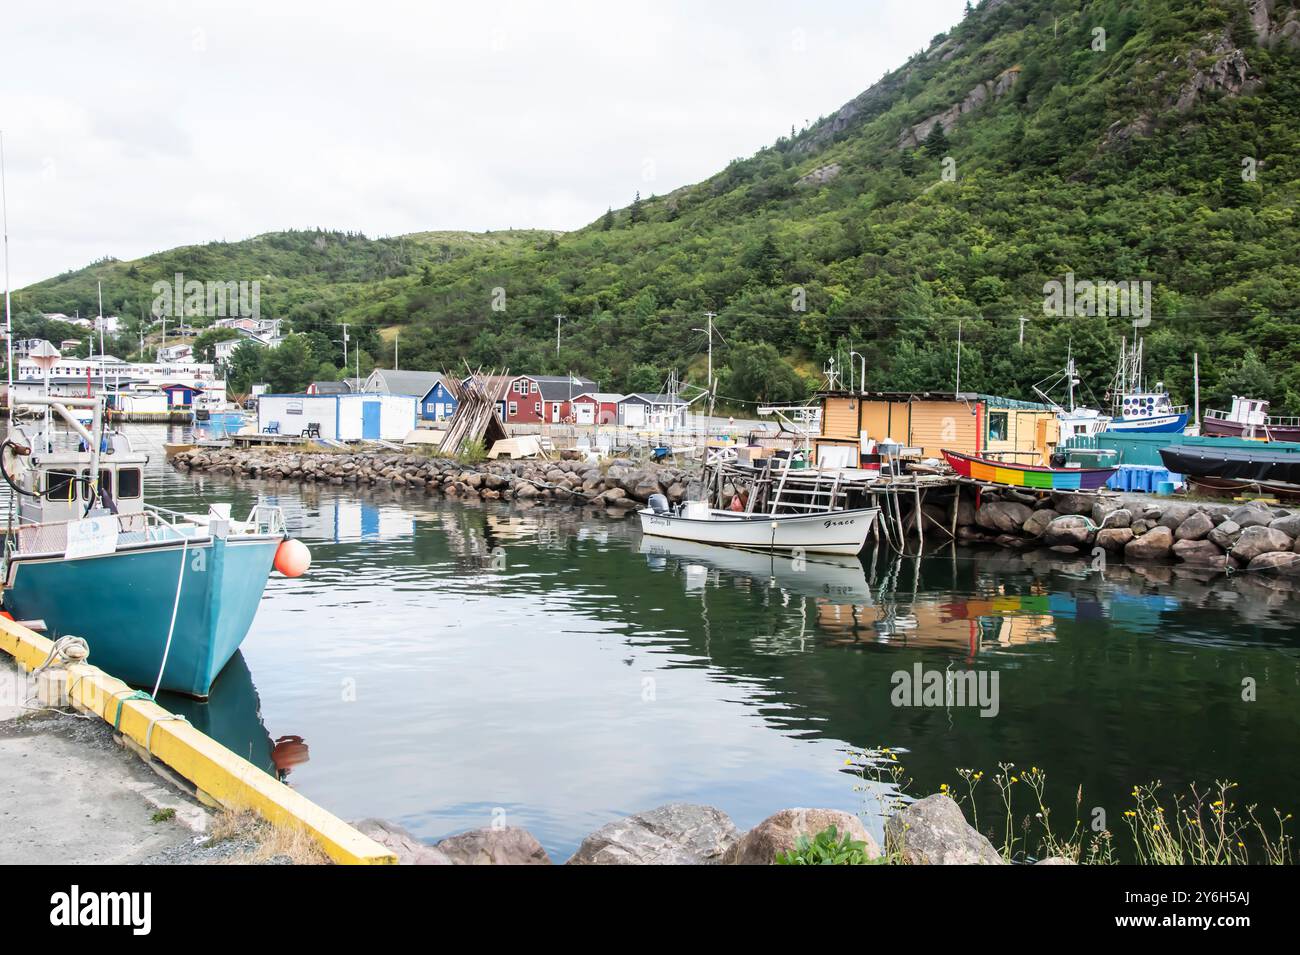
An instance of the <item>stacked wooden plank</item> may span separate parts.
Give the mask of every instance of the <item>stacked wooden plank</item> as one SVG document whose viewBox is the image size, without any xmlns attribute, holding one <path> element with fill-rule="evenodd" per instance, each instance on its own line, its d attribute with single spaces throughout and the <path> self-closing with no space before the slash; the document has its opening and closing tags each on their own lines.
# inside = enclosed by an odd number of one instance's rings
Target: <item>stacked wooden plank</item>
<svg viewBox="0 0 1300 955">
<path fill-rule="evenodd" d="M 498 413 L 496 389 L 504 376 L 493 373 L 484 374 L 482 369 L 474 370 L 463 380 L 458 380 L 455 375 L 446 374 L 443 379 L 457 404 L 439 448 L 445 455 L 459 454 L 469 442 L 478 441 L 488 450 L 496 441 L 507 437 L 506 431 Z"/>
</svg>

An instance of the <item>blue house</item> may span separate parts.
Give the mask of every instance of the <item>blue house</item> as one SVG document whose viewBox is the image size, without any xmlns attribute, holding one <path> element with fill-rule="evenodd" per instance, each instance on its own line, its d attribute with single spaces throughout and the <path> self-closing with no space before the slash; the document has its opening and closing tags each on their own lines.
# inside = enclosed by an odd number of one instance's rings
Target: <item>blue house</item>
<svg viewBox="0 0 1300 955">
<path fill-rule="evenodd" d="M 444 421 L 451 418 L 457 406 L 457 402 L 448 389 L 443 381 L 439 381 L 426 392 L 421 400 L 420 413 L 422 419 L 428 421 Z"/>
</svg>

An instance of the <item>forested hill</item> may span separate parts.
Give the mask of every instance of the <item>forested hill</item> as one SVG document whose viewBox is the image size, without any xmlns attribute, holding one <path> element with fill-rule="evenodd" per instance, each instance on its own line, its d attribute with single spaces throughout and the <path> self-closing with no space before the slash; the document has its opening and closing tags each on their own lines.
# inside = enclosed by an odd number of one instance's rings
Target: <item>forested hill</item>
<svg viewBox="0 0 1300 955">
<path fill-rule="evenodd" d="M 664 196 L 643 196 L 571 234 L 516 234 L 434 255 L 428 242 L 399 256 L 403 241 L 322 235 L 334 270 L 263 281 L 264 299 L 280 303 L 298 331 L 321 330 L 339 320 L 358 321 L 373 332 L 401 325 L 402 366 L 444 367 L 469 362 L 543 372 L 579 371 L 614 389 L 652 389 L 674 368 L 701 376 L 703 312 L 718 312 L 715 360 L 724 367 L 721 393 L 739 399 L 781 400 L 803 395 L 828 357 L 864 353 L 871 388 L 952 388 L 961 319 L 963 388 L 1030 398 L 1033 383 L 1059 369 L 1071 344 L 1088 392 L 1103 393 L 1128 318 L 1044 316 L 1044 283 L 1053 280 L 1150 281 L 1153 294 L 1150 324 L 1144 327 L 1149 378 L 1163 379 L 1179 399 L 1190 399 L 1192 352 L 1201 356 L 1203 398 L 1220 403 L 1234 391 L 1271 398 L 1277 411 L 1300 413 L 1300 157 L 1300 9 L 1285 0 L 983 0 L 959 23 L 837 112 L 698 183 Z M 85 273 L 74 273 L 26 290 L 24 304 L 61 305 L 85 292 Z M 149 276 L 172 269 L 158 258 L 96 266 L 137 285 L 131 300 L 145 301 Z M 565 315 L 561 354 L 553 349 L 556 314 Z"/>
</svg>

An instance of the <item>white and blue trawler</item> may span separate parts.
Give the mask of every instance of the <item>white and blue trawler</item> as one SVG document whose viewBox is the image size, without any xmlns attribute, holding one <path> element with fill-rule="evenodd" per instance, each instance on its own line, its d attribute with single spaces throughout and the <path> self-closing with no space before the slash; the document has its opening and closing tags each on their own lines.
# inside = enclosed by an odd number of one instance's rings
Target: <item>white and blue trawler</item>
<svg viewBox="0 0 1300 955">
<path fill-rule="evenodd" d="M 1115 432 L 1147 434 L 1164 433 L 1181 434 L 1186 430 L 1189 418 L 1187 405 L 1174 406 L 1160 381 L 1151 389 L 1146 388 L 1143 373 L 1143 342 L 1137 338 L 1130 350 L 1126 340 L 1122 342 L 1117 372 L 1112 386 L 1113 415 L 1106 429 Z"/>
<path fill-rule="evenodd" d="M 44 421 L 28 429 L 12 425 L 0 449 L 0 472 L 13 493 L 5 551 L 3 608 L 16 620 L 42 621 L 49 637 L 82 636 L 90 647 L 90 662 L 130 684 L 206 698 L 214 681 L 248 632 L 285 533 L 279 508 L 257 505 L 245 521 L 231 520 L 228 505 L 214 505 L 206 516 L 183 514 L 144 503 L 143 494 L 146 455 L 133 449 L 125 434 L 105 432 L 102 398 L 57 398 L 25 399 L 46 409 Z M 88 406 L 95 412 L 89 430 L 72 412 Z M 52 420 L 61 417 L 68 430 L 56 433 Z"/>
</svg>

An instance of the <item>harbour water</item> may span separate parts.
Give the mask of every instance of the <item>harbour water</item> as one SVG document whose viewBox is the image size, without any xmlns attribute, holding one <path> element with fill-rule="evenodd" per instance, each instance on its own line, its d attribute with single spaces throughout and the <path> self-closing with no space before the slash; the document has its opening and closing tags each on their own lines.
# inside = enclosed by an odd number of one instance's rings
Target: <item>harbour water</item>
<svg viewBox="0 0 1300 955">
<path fill-rule="evenodd" d="M 182 436 L 180 427 L 126 426 L 136 443 L 152 449 L 145 493 L 155 503 L 182 510 L 230 500 L 238 517 L 261 496 L 284 509 L 291 532 L 311 546 L 314 567 L 301 579 L 272 578 L 248 639 L 206 704 L 167 700 L 216 737 L 345 818 L 386 817 L 429 839 L 500 820 L 532 830 L 556 860 L 566 859 L 584 835 L 616 817 L 674 800 L 715 804 L 745 828 L 780 808 L 803 805 L 871 811 L 848 752 L 874 746 L 898 750 L 915 795 L 961 785 L 958 767 L 996 772 L 999 761 L 1044 769 L 1057 818 L 1072 816 L 1080 786 L 1084 819 L 1099 806 L 1117 830 L 1134 785 L 1160 779 L 1169 788 L 1233 779 L 1240 803 L 1295 810 L 1300 771 L 1291 754 L 1300 728 L 1300 593 L 1256 580 L 1225 585 L 1161 567 L 1145 573 L 989 551 L 945 551 L 917 562 L 880 554 L 855 562 L 790 561 L 642 539 L 633 521 L 572 510 L 455 503 L 407 492 L 250 481 L 174 472 L 163 460 L 162 443 Z M 996 716 L 973 706 L 896 706 L 896 674 L 971 669 L 997 676 Z M 994 791 L 982 788 L 981 823 L 993 817 Z"/>
</svg>

